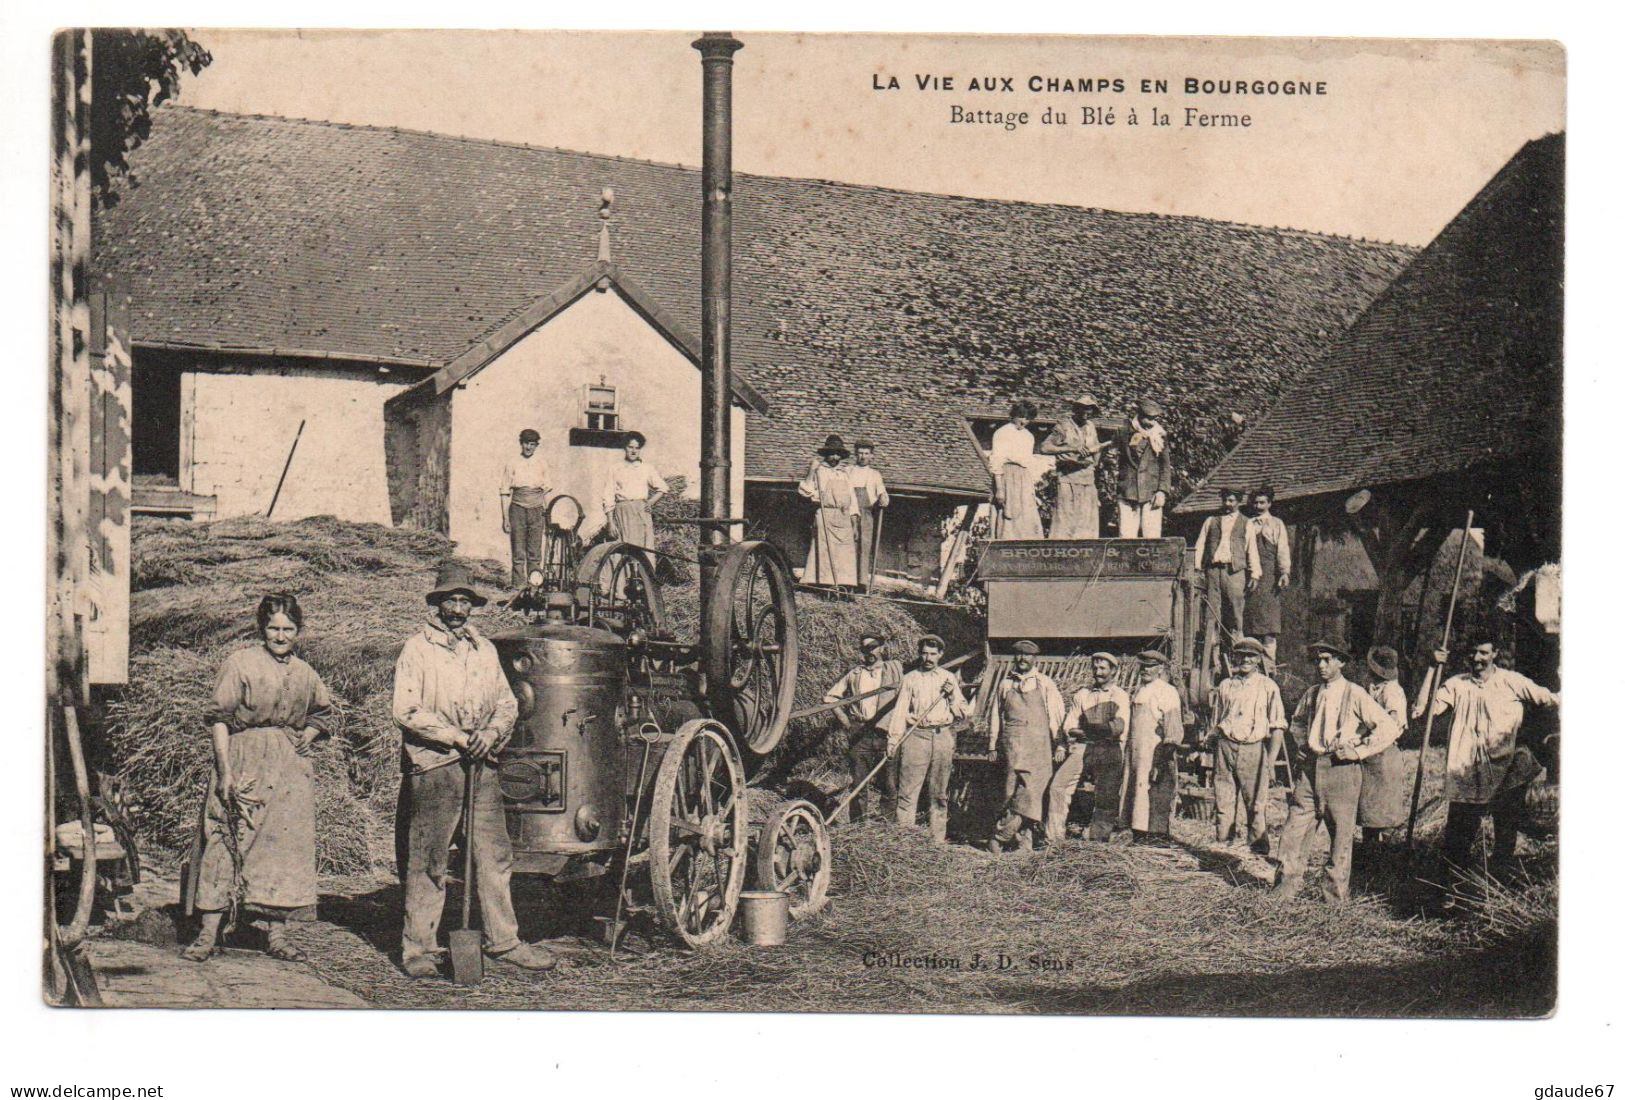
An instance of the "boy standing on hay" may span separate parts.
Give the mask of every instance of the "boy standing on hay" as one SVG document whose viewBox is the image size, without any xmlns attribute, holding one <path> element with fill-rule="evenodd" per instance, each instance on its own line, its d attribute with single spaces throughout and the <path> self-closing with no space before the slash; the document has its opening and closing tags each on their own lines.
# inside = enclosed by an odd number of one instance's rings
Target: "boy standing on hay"
<svg viewBox="0 0 1625 1100">
<path fill-rule="evenodd" d="M 1012 672 L 1000 681 L 990 716 L 990 738 L 1006 761 L 1005 808 L 985 846 L 990 853 L 1000 853 L 1013 841 L 1021 851 L 1031 851 L 1044 813 L 1044 797 L 1052 776 L 1054 748 L 1067 708 L 1055 681 L 1033 667 L 1039 646 L 1026 639 L 1015 642 Z"/>
<path fill-rule="evenodd" d="M 511 850 L 497 771 L 489 766 L 510 738 L 519 710 L 504 675 L 494 646 L 467 623 L 473 609 L 488 603 L 473 587 L 467 568 L 449 561 L 440 568 L 435 587 L 425 598 L 434 611 L 403 647 L 395 669 L 393 715 L 402 732 L 405 768 L 401 796 L 409 817 L 409 845 L 404 880 L 405 910 L 401 966 L 411 978 L 437 976 L 437 931 L 444 907 L 449 848 L 462 816 L 467 769 L 473 769 L 473 822 L 464 843 L 473 845 L 476 883 L 462 886 L 477 889 L 487 954 L 527 969 L 546 970 L 556 963 L 550 951 L 520 941 L 510 890 Z"/>
<path fill-rule="evenodd" d="M 954 722 L 969 715 L 969 706 L 963 695 L 957 675 L 938 666 L 945 648 L 942 638 L 929 633 L 918 641 L 919 666 L 904 675 L 889 723 L 887 753 L 899 756 L 898 824 L 913 827 L 917 822 L 917 805 L 923 787 L 929 787 L 929 828 L 934 843 L 946 844 L 948 813 L 948 789 L 955 749 Z"/>
<path fill-rule="evenodd" d="M 1291 898 L 1302 888 L 1306 864 L 1305 845 L 1323 820 L 1330 834 L 1331 852 L 1322 896 L 1331 903 L 1348 900 L 1353 846 L 1362 781 L 1362 761 L 1386 749 L 1398 739 L 1400 731 L 1393 718 L 1367 691 L 1343 678 L 1343 668 L 1351 657 L 1339 644 L 1322 641 L 1310 646 L 1320 682 L 1312 686 L 1299 701 L 1290 724 L 1297 755 L 1296 783 L 1290 797 L 1288 817 L 1280 844 L 1280 877 L 1271 894 Z"/>
<path fill-rule="evenodd" d="M 1266 811 L 1274 738 L 1286 731 L 1288 724 L 1279 687 L 1261 668 L 1267 652 L 1262 642 L 1247 636 L 1230 647 L 1236 674 L 1219 683 L 1213 726 L 1217 734 L 1214 755 L 1214 778 L 1217 840 L 1224 845 L 1234 840 L 1238 826 L 1244 827 L 1248 844 L 1255 853 L 1268 855 Z M 1238 802 L 1244 821 L 1237 821 Z"/>
</svg>

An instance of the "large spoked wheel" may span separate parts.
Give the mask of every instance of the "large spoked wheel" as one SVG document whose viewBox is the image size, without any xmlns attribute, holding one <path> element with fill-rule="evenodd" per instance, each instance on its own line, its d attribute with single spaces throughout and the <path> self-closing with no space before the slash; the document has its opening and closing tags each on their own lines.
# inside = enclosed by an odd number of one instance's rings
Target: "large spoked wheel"
<svg viewBox="0 0 1625 1100">
<path fill-rule="evenodd" d="M 581 560 L 576 570 L 577 590 L 586 589 L 581 605 L 587 616 L 587 625 L 624 632 L 638 629 L 650 635 L 665 635 L 667 625 L 663 599 L 649 558 L 644 550 L 629 543 L 614 541 L 595 545 Z"/>
<path fill-rule="evenodd" d="M 690 946 L 706 945 L 726 936 L 736 912 L 746 870 L 748 835 L 743 766 L 732 738 L 721 724 L 708 720 L 686 722 L 666 750 L 655 779 L 648 820 L 650 882 L 662 923 Z"/>
<path fill-rule="evenodd" d="M 831 868 L 830 843 L 822 814 L 809 802 L 797 800 L 783 805 L 770 815 L 759 836 L 755 859 L 755 881 L 758 889 L 780 891 L 790 895 L 790 917 L 798 920 L 816 912 L 826 904 Z"/>
<path fill-rule="evenodd" d="M 794 703 L 798 655 L 796 612 L 790 571 L 779 549 L 763 541 L 749 541 L 730 546 L 717 572 L 705 624 L 705 671 L 713 712 L 731 718 L 731 727 L 747 750 L 759 756 L 772 752 L 784 735 Z"/>
</svg>

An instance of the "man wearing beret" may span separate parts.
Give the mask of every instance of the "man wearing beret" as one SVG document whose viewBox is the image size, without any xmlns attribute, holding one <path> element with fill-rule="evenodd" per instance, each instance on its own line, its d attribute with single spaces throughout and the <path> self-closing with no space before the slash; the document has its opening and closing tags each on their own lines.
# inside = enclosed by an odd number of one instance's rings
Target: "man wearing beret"
<svg viewBox="0 0 1625 1100">
<path fill-rule="evenodd" d="M 918 666 L 904 675 L 889 723 L 887 752 L 899 756 L 898 824 L 916 826 L 918 801 L 923 787 L 928 789 L 930 833 L 935 844 L 946 844 L 948 816 L 948 789 L 955 749 L 954 723 L 969 715 L 969 707 L 954 672 L 938 667 L 945 647 L 941 638 L 929 633 L 918 641 Z"/>
<path fill-rule="evenodd" d="M 1119 536 L 1125 538 L 1161 538 L 1162 512 L 1171 488 L 1171 454 L 1165 426 L 1162 422 L 1163 408 L 1157 401 L 1148 397 L 1138 401 L 1136 414 L 1130 417 L 1119 441 Z"/>
<path fill-rule="evenodd" d="M 1170 844 L 1170 820 L 1176 788 L 1175 751 L 1184 736 L 1182 705 L 1177 689 L 1169 682 L 1165 654 L 1150 649 L 1138 655 L 1143 683 L 1132 700 L 1128 746 L 1128 773 L 1123 787 L 1124 814 L 1133 829 L 1135 843 L 1163 846 Z"/>
<path fill-rule="evenodd" d="M 1214 777 L 1218 842 L 1230 843 L 1239 824 L 1244 824 L 1247 841 L 1254 852 L 1267 855 L 1268 844 L 1266 816 L 1273 738 L 1287 730 L 1288 724 L 1279 687 L 1261 668 L 1266 652 L 1258 640 L 1244 637 L 1230 648 L 1235 674 L 1219 683 L 1214 719 L 1215 734 Z M 1244 820 L 1238 823 L 1238 803 Z"/>
<path fill-rule="evenodd" d="M 1051 846 L 1065 839 L 1065 829 L 1073 798 L 1080 781 L 1094 786 L 1093 809 L 1088 832 L 1089 840 L 1109 840 L 1117 824 L 1124 768 L 1122 747 L 1127 735 L 1131 700 L 1116 680 L 1120 662 L 1116 655 L 1102 651 L 1091 656 L 1091 683 L 1074 693 L 1062 726 L 1068 743 L 1061 749 L 1064 754 L 1052 780 L 1047 802 L 1046 837 Z"/>
<path fill-rule="evenodd" d="M 1305 846 L 1322 821 L 1326 823 L 1332 845 L 1322 894 L 1326 901 L 1340 902 L 1348 899 L 1353 846 L 1362 781 L 1361 761 L 1383 751 L 1398 739 L 1400 731 L 1392 716 L 1362 688 L 1345 679 L 1342 671 L 1350 656 L 1339 643 L 1323 641 L 1310 646 L 1319 680 L 1300 698 L 1290 725 L 1297 757 L 1296 778 L 1280 848 L 1280 878 L 1271 893 L 1290 898 L 1302 888 L 1306 865 Z"/>
<path fill-rule="evenodd" d="M 876 635 L 864 634 L 859 641 L 861 660 L 825 693 L 823 702 L 833 703 L 845 698 L 859 697 L 851 705 L 834 711 L 837 722 L 849 732 L 848 764 L 853 785 L 860 784 L 886 755 L 887 741 L 884 719 L 890 713 L 903 673 L 900 661 L 883 659 L 884 641 Z M 886 817 L 894 816 L 896 803 L 896 764 L 880 770 L 874 781 L 880 793 L 880 813 Z M 868 791 L 860 791 L 852 801 L 852 820 L 861 820 L 868 815 Z"/>
<path fill-rule="evenodd" d="M 1028 639 L 1015 642 L 1011 672 L 998 683 L 990 716 L 990 737 L 1006 763 L 1005 805 L 986 850 L 997 853 L 1013 842 L 1023 851 L 1032 850 L 1034 834 L 1043 819 L 1045 794 L 1051 778 L 1056 740 L 1067 708 L 1055 682 L 1033 666 L 1039 647 Z"/>
</svg>

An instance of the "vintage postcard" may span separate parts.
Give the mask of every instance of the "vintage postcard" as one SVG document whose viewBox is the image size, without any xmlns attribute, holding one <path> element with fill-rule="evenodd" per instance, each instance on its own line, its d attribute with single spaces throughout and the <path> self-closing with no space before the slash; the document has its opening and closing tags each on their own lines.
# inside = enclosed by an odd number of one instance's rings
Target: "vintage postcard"
<svg viewBox="0 0 1625 1100">
<path fill-rule="evenodd" d="M 1555 42 L 191 29 L 65 30 L 54 36 L 45 1000 L 59 1006 L 1541 1018 L 1556 1004 L 1562 518 L 1565 51 Z"/>
</svg>

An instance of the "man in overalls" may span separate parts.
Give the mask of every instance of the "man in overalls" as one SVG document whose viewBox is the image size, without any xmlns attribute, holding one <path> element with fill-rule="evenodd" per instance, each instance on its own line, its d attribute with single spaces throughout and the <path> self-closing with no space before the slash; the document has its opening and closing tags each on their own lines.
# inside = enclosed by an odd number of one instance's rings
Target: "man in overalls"
<svg viewBox="0 0 1625 1100">
<path fill-rule="evenodd" d="M 1016 843 L 1020 851 L 1030 851 L 1044 815 L 1044 800 L 1052 775 L 1054 746 L 1067 709 L 1055 681 L 1035 669 L 1033 659 L 1039 651 L 1035 643 L 1025 639 L 1015 643 L 1011 673 L 1000 682 L 990 717 L 990 738 L 1006 762 L 1005 809 L 985 847 L 992 853 L 1002 852 L 1007 844 Z"/>
</svg>

